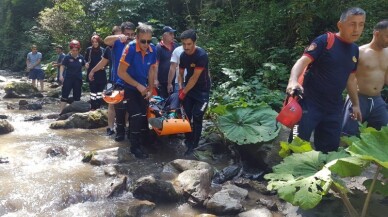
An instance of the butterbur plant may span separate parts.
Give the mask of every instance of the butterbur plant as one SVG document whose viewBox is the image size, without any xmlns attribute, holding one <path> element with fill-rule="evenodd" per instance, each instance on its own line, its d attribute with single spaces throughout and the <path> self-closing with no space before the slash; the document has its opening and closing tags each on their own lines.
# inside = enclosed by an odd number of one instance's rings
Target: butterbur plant
<svg viewBox="0 0 388 217">
<path fill-rule="evenodd" d="M 343 140 L 350 146 L 346 149 L 340 148 L 339 151 L 326 154 L 314 150 L 310 150 L 305 142 L 298 140 L 292 144 L 287 145 L 283 143 L 282 147 L 284 159 L 280 164 L 273 167 L 273 173 L 265 175 L 265 179 L 269 180 L 267 188 L 270 190 L 276 190 L 280 198 L 285 200 L 304 209 L 310 209 L 318 205 L 324 196 L 331 190 L 339 195 L 347 209 L 351 217 L 363 217 L 367 216 L 367 211 L 372 192 L 387 195 L 388 195 L 388 188 L 382 180 L 387 177 L 388 159 L 387 145 L 388 137 L 388 126 L 384 127 L 379 131 L 375 129 L 362 126 L 360 128 L 361 133 L 359 137 L 348 137 Z M 371 163 L 376 165 L 376 171 L 372 180 L 367 180 L 364 183 L 368 190 L 364 205 L 361 214 L 353 207 L 348 198 L 349 191 L 341 178 L 359 176 L 366 167 Z M 291 150 L 298 150 L 302 153 L 294 153 L 288 156 Z M 382 177 L 381 181 L 377 177 Z"/>
</svg>

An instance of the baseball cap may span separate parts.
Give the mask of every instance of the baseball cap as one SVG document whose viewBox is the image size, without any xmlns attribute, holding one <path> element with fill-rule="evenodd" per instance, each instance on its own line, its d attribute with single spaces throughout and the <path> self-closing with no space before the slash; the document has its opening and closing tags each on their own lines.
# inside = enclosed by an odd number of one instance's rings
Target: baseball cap
<svg viewBox="0 0 388 217">
<path fill-rule="evenodd" d="M 169 26 L 164 26 L 163 29 L 163 33 L 170 32 L 174 32 L 177 30 L 175 30 Z"/>
</svg>

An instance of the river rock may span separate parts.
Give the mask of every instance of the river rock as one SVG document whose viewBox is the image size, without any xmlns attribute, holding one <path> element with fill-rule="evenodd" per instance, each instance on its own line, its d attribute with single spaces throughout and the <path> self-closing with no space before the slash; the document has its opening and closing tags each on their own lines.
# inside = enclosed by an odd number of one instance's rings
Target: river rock
<svg viewBox="0 0 388 217">
<path fill-rule="evenodd" d="M 13 131 L 14 131 L 14 127 L 6 120 L 0 120 L 0 135 L 9 133 Z"/>
<path fill-rule="evenodd" d="M 89 129 L 93 129 L 107 126 L 107 111 L 97 110 L 96 111 L 92 111 L 85 113 L 76 113 L 72 115 L 69 119 L 65 120 L 59 120 L 52 123 L 51 122 L 50 128 L 53 129 L 65 129 L 74 128 Z"/>
<path fill-rule="evenodd" d="M 0 82 L 4 82 L 8 80 L 3 76 L 0 76 Z"/>
<path fill-rule="evenodd" d="M 47 149 L 46 154 L 51 157 L 60 156 L 60 155 L 63 156 L 67 156 L 67 152 L 64 148 L 60 147 L 51 147 Z"/>
<path fill-rule="evenodd" d="M 0 115 L 0 119 L 8 119 L 8 116 L 6 115 Z"/>
<path fill-rule="evenodd" d="M 152 202 L 175 202 L 179 201 L 181 197 L 180 196 L 176 191 L 171 183 L 161 180 L 159 180 L 154 177 L 150 175 L 151 176 L 146 176 L 139 179 L 138 179 L 134 185 L 133 189 L 134 189 L 132 192 L 135 198 L 143 200 L 148 200 Z"/>
<path fill-rule="evenodd" d="M 88 102 L 82 101 L 75 101 L 70 104 L 71 105 L 66 106 L 60 114 L 60 115 L 68 113 L 84 113 L 90 111 L 90 104 Z"/>
<path fill-rule="evenodd" d="M 111 184 L 111 191 L 108 196 L 108 198 L 117 197 L 123 194 L 125 190 L 126 192 L 127 190 L 127 183 L 128 179 L 125 175 L 123 178 L 118 180 L 118 182 L 114 183 Z"/>
<path fill-rule="evenodd" d="M 38 91 L 38 89 L 31 84 L 26 82 L 11 82 L 6 85 L 4 89 L 6 93 L 7 94 L 3 97 L 6 98 L 32 98 L 36 97 L 41 98 L 44 96 Z"/>
<path fill-rule="evenodd" d="M 273 217 L 272 213 L 267 209 L 263 208 L 259 209 L 255 209 L 240 213 L 238 216 L 239 217 L 254 217 L 252 216 L 257 217 Z"/>
<path fill-rule="evenodd" d="M 61 87 L 58 87 L 58 88 L 51 90 L 49 90 L 46 94 L 47 97 L 55 98 L 59 98 L 61 95 Z"/>
<path fill-rule="evenodd" d="M 218 215 L 235 215 L 239 213 L 243 210 L 243 207 L 241 203 L 247 196 L 248 195 L 248 191 L 244 189 L 238 187 L 234 185 L 229 184 L 223 186 L 221 191 L 218 192 L 214 194 L 206 204 L 206 206 L 207 210 Z"/>
<path fill-rule="evenodd" d="M 131 202 L 128 209 L 128 213 L 124 216 L 131 217 L 135 217 L 144 216 L 154 210 L 156 206 L 155 203 L 149 202 L 151 201 L 141 200 L 136 200 L 132 202 Z M 120 216 L 119 214 L 118 216 Z"/>
</svg>

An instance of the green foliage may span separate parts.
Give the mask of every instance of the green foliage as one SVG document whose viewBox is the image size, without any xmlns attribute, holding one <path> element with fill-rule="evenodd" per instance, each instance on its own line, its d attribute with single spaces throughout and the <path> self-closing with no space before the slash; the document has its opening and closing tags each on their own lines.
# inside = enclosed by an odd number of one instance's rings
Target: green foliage
<svg viewBox="0 0 388 217">
<path fill-rule="evenodd" d="M 292 153 L 301 153 L 306 152 L 314 150 L 313 149 L 310 142 L 305 141 L 299 138 L 300 137 L 295 137 L 292 141 L 291 143 L 285 142 L 284 141 L 280 142 L 281 149 L 279 152 L 279 157 L 280 155 L 283 159 L 284 158 L 288 156 Z"/>
<path fill-rule="evenodd" d="M 283 162 L 273 168 L 273 173 L 265 175 L 265 179 L 269 180 L 268 187 L 269 190 L 277 190 L 279 197 L 295 205 L 299 206 L 303 209 L 310 209 L 318 205 L 321 200 L 323 195 L 327 194 L 328 190 L 334 185 L 346 192 L 346 188 L 344 184 L 337 179 L 335 175 L 346 176 L 352 176 L 359 175 L 366 164 L 366 162 L 360 159 L 351 156 L 342 149 L 338 152 L 332 152 L 325 154 L 316 151 L 312 151 L 300 153 L 296 153 L 284 158 Z"/>
<path fill-rule="evenodd" d="M 351 154 L 360 158 L 363 159 L 372 161 L 379 165 L 384 166 L 382 167 L 388 168 L 388 153 L 385 151 L 387 146 L 386 143 L 388 140 L 388 127 L 383 127 L 380 131 L 374 130 L 369 131 L 371 132 L 365 132 L 360 134 L 360 138 L 352 143 L 352 144 L 348 149 Z"/>
<path fill-rule="evenodd" d="M 316 206 L 321 200 L 323 195 L 327 193 L 329 188 L 339 193 L 352 216 L 358 216 L 357 212 L 350 203 L 346 196 L 348 191 L 342 180 L 338 177 L 348 177 L 360 175 L 364 168 L 372 162 L 377 164 L 377 170 L 373 180 L 363 182 L 369 190 L 361 215 L 363 217 L 366 215 L 371 193 L 378 193 L 384 195 L 388 195 L 388 191 L 386 183 L 378 180 L 378 175 L 380 171 L 380 166 L 384 167 L 381 173 L 385 178 L 388 173 L 387 167 L 388 157 L 385 151 L 385 144 L 388 139 L 388 126 L 383 127 L 380 131 L 362 125 L 360 128 L 361 132 L 360 138 L 354 137 L 350 139 L 346 140 L 350 145 L 345 152 L 342 148 L 337 152 L 331 152 L 327 155 L 314 151 L 295 153 L 285 158 L 282 163 L 273 168 L 273 173 L 268 174 L 264 177 L 269 180 L 268 190 L 277 190 L 280 197 L 287 201 L 304 209 L 310 209 Z M 287 146 L 283 153 L 287 153 L 289 147 Z M 296 144 L 303 144 L 303 141 L 297 141 Z"/>
<path fill-rule="evenodd" d="M 212 104 L 216 106 L 215 110 L 216 109 L 220 109 L 217 105 L 229 105 L 234 107 L 238 107 L 255 106 L 265 102 L 273 108 L 277 110 L 281 107 L 284 96 L 283 91 L 275 90 L 270 90 L 260 81 L 261 79 L 259 74 L 246 78 L 244 69 L 235 69 L 223 68 L 222 71 L 229 79 L 225 79 L 224 78 L 225 82 L 221 82 L 217 85 L 213 85 L 213 90 L 211 98 Z M 228 94 L 225 94 L 225 90 L 227 90 Z M 213 112 L 213 109 L 210 111 Z"/>
<path fill-rule="evenodd" d="M 227 139 L 240 145 L 251 144 L 255 144 L 261 142 L 266 142 L 274 139 L 278 134 L 280 130 L 280 126 L 275 120 L 277 113 L 267 106 L 263 105 L 262 106 L 239 108 L 231 108 L 233 107 L 226 108 L 225 114 L 219 116 L 217 120 L 217 126 Z"/>
</svg>

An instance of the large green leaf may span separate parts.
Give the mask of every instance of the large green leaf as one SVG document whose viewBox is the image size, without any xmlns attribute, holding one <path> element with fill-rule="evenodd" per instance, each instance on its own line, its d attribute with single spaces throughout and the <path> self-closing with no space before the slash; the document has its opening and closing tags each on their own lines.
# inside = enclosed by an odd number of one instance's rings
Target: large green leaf
<svg viewBox="0 0 388 217">
<path fill-rule="evenodd" d="M 366 162 L 355 157 L 351 157 L 345 150 L 341 149 L 337 152 L 332 152 L 325 154 L 313 150 L 308 152 L 299 153 L 295 153 L 285 158 L 282 163 L 274 167 L 273 168 L 273 173 L 268 174 L 263 177 L 269 181 L 267 188 L 270 190 L 277 190 L 279 197 L 295 205 L 299 206 L 303 209 L 310 209 L 316 206 L 321 200 L 323 195 L 327 193 L 333 183 L 337 188 L 337 190 L 347 193 L 346 185 L 335 175 L 337 174 L 343 176 L 347 174 L 352 175 L 359 174 L 361 171 L 361 167 L 365 165 Z"/>
<path fill-rule="evenodd" d="M 311 152 L 300 153 L 296 153 L 285 158 L 282 163 L 274 167 L 273 168 L 274 173 L 266 174 L 264 178 L 270 180 L 267 188 L 270 190 L 277 190 L 279 197 L 295 205 L 299 206 L 303 209 L 310 209 L 316 206 L 321 201 L 322 197 L 328 190 L 331 184 L 331 171 L 323 166 L 320 156 L 322 153 L 315 151 L 309 151 Z"/>
<path fill-rule="evenodd" d="M 343 158 L 338 159 L 328 162 L 327 166 L 331 171 L 337 174 L 342 177 L 346 177 L 357 176 L 361 174 L 363 170 L 364 167 L 369 164 L 369 161 L 366 161 L 361 159 L 357 157 L 345 157 Z"/>
<path fill-rule="evenodd" d="M 353 141 L 352 145 L 347 149 L 351 154 L 359 157 L 365 160 L 370 160 L 375 162 L 383 167 L 388 168 L 388 126 L 384 126 L 380 131 L 368 129 L 370 130 L 360 133 L 360 139 Z"/>
<path fill-rule="evenodd" d="M 227 139 L 240 145 L 249 144 L 255 144 L 261 142 L 266 142 L 274 139 L 278 134 L 280 130 L 280 125 L 275 120 L 277 113 L 268 106 L 255 106 L 257 107 L 233 108 L 227 108 L 226 113 L 218 117 L 217 122 L 218 127 Z"/>
<path fill-rule="evenodd" d="M 287 157 L 288 156 L 292 153 L 300 153 L 307 152 L 313 150 L 313 149 L 310 142 L 303 140 L 298 137 L 295 137 L 291 143 L 285 142 L 280 142 L 281 150 L 279 151 L 279 155 L 283 158 Z"/>
</svg>

